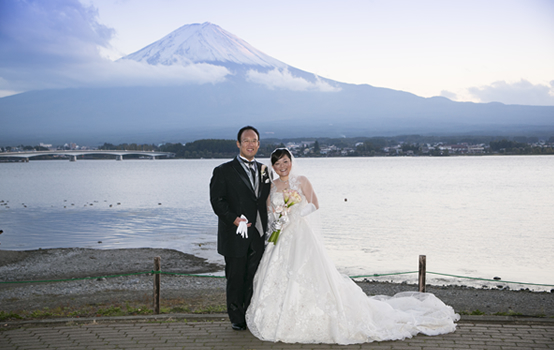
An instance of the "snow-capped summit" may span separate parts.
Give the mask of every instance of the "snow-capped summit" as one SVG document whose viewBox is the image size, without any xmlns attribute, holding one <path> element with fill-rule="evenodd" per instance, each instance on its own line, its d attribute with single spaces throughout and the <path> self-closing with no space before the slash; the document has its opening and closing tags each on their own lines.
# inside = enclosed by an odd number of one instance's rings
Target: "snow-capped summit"
<svg viewBox="0 0 554 350">
<path fill-rule="evenodd" d="M 224 64 L 229 63 L 270 68 L 286 68 L 286 64 L 271 57 L 256 49 L 248 43 L 214 24 L 205 21 L 205 23 L 184 25 L 161 39 L 136 52 L 123 57 L 122 59 L 129 59 L 154 65 L 187 65 L 191 63 L 220 63 Z"/>
</svg>

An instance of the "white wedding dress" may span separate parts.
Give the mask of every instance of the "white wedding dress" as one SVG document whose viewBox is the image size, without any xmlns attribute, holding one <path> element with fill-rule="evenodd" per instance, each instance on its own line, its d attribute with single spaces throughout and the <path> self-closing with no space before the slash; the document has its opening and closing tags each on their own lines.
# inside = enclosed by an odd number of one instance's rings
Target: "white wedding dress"
<svg viewBox="0 0 554 350">
<path fill-rule="evenodd" d="M 290 178 L 290 188 L 299 192 L 303 198 L 301 202 L 290 207 L 289 222 L 284 225 L 276 244 L 268 243 L 254 280 L 254 293 L 246 315 L 247 326 L 254 336 L 262 340 L 292 343 L 326 343 L 349 344 L 410 338 L 418 333 L 437 335 L 455 331 L 458 316 L 452 309 L 430 293 L 404 292 L 391 297 L 383 296 L 368 297 L 350 278 L 339 273 L 325 250 L 317 228 L 311 223 L 314 213 L 303 217 L 299 214 L 310 201 L 305 196 L 316 198 L 306 177 Z M 277 182 L 272 187 L 270 197 L 271 207 L 275 208 L 284 201 Z"/>
</svg>

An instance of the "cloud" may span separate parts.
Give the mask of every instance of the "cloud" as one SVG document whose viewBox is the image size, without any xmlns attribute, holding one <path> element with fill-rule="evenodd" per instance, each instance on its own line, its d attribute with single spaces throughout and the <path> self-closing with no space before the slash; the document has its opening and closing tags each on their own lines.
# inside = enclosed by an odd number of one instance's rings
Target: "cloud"
<svg viewBox="0 0 554 350">
<path fill-rule="evenodd" d="M 164 85 L 190 83 L 215 83 L 223 80 L 229 72 L 226 68 L 207 64 L 192 64 L 188 66 L 152 66 L 129 60 L 112 61 L 102 56 L 101 50 L 111 48 L 109 43 L 115 34 L 114 30 L 98 22 L 98 13 L 95 8 L 85 6 L 77 0 L 0 0 L 0 97 L 30 90 L 90 86 Z"/>
<path fill-rule="evenodd" d="M 144 86 L 163 85 L 177 85 L 189 83 L 195 83 L 199 84 L 223 82 L 230 73 L 226 67 L 218 66 L 204 63 L 192 64 L 186 66 L 174 65 L 169 66 L 163 65 L 150 65 L 146 63 L 129 60 L 119 60 L 115 62 L 107 61 L 96 66 L 95 70 L 98 74 L 88 76 L 81 81 L 87 85 L 106 86 L 127 86 L 140 85 Z"/>
<path fill-rule="evenodd" d="M 264 85 L 269 88 L 272 89 L 278 88 L 296 91 L 311 91 L 334 92 L 340 91 L 341 89 L 333 86 L 322 80 L 317 76 L 315 82 L 310 82 L 302 78 L 293 76 L 287 69 L 281 70 L 276 68 L 266 73 L 264 73 L 254 70 L 249 70 L 247 73 L 247 80 L 256 83 Z"/>
<path fill-rule="evenodd" d="M 22 67 L 37 66 L 61 66 L 68 63 L 85 62 L 89 61 L 93 58 L 99 58 L 99 47 L 109 47 L 109 42 L 115 34 L 115 30 L 99 23 L 97 19 L 98 13 L 94 7 L 86 7 L 77 0 L 2 0 L 0 7 L 0 66 Z"/>
<path fill-rule="evenodd" d="M 522 79 L 520 81 L 512 83 L 508 83 L 504 81 L 497 81 L 488 86 L 472 87 L 468 89 L 468 93 L 482 102 L 499 102 L 507 104 L 532 105 L 545 106 L 554 106 L 554 81 L 549 82 L 550 86 L 542 84 L 533 84 L 526 80 Z"/>
</svg>

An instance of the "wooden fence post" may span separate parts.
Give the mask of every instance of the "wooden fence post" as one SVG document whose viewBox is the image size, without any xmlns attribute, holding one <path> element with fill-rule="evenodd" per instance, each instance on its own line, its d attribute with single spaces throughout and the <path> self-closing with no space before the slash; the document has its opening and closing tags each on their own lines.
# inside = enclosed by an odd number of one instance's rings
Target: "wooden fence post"
<svg viewBox="0 0 554 350">
<path fill-rule="evenodd" d="M 154 310 L 154 314 L 160 314 L 160 297 L 161 273 L 160 275 L 161 269 L 161 258 L 159 257 L 155 257 L 154 260 L 154 269 L 157 273 L 154 274 L 154 287 L 153 298 Z"/>
<path fill-rule="evenodd" d="M 425 293 L 426 289 L 426 256 L 424 255 L 420 255 L 419 258 L 419 292 Z"/>
</svg>

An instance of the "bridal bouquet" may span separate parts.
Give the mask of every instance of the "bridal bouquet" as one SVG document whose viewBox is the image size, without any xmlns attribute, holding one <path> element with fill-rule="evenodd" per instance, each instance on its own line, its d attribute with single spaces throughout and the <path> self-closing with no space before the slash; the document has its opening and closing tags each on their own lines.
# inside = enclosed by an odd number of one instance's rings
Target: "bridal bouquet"
<svg viewBox="0 0 554 350">
<path fill-rule="evenodd" d="M 268 241 L 273 243 L 275 245 L 279 237 L 283 224 L 288 221 L 287 215 L 290 210 L 290 207 L 295 204 L 300 203 L 302 199 L 299 193 L 295 190 L 285 189 L 283 193 L 284 204 L 280 205 L 275 208 L 275 214 L 278 214 L 279 216 L 273 224 L 274 229 Z"/>
</svg>

